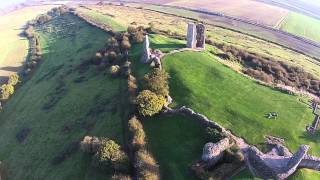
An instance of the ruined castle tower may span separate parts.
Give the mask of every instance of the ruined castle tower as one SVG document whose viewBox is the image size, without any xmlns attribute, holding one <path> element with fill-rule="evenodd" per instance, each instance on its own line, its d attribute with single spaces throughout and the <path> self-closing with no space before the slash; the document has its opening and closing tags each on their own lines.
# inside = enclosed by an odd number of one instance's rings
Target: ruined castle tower
<svg viewBox="0 0 320 180">
<path fill-rule="evenodd" d="M 204 49 L 205 47 L 205 28 L 204 24 L 198 23 L 200 24 L 195 25 L 194 23 L 190 23 L 188 24 L 187 37 L 187 47 L 190 48 L 197 48 Z"/>
<path fill-rule="evenodd" d="M 147 34 L 144 39 L 143 48 L 143 53 L 142 62 L 144 63 L 148 63 L 150 58 L 151 54 L 149 46 L 149 39 Z"/>
</svg>

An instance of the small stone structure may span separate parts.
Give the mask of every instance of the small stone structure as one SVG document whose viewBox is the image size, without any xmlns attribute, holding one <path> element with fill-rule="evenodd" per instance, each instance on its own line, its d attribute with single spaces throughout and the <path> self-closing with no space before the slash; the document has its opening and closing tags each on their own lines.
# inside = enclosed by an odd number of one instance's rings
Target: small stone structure
<svg viewBox="0 0 320 180">
<path fill-rule="evenodd" d="M 318 104 L 315 102 L 314 101 L 311 105 L 312 109 L 312 113 L 313 113 L 315 117 L 313 122 L 312 125 L 307 125 L 306 127 L 306 131 L 310 133 L 314 134 L 318 128 L 320 119 L 320 115 L 318 113 Z"/>
<path fill-rule="evenodd" d="M 151 55 L 150 46 L 149 48 L 150 43 L 149 40 L 148 35 L 145 35 L 143 46 L 143 53 L 142 62 L 145 63 L 149 63 L 149 62 Z"/>
<path fill-rule="evenodd" d="M 196 48 L 205 49 L 205 28 L 204 24 L 198 23 L 200 24 L 195 25 L 194 23 L 190 23 L 188 24 L 187 35 L 187 47 L 190 48 L 194 49 Z"/>
<path fill-rule="evenodd" d="M 203 149 L 202 160 L 205 162 L 209 164 L 209 166 L 213 166 L 219 161 L 220 161 L 224 154 L 224 151 L 229 148 L 230 148 L 231 144 L 230 146 L 229 140 L 228 138 L 224 138 L 217 143 L 211 143 L 213 142 L 206 143 Z"/>
</svg>

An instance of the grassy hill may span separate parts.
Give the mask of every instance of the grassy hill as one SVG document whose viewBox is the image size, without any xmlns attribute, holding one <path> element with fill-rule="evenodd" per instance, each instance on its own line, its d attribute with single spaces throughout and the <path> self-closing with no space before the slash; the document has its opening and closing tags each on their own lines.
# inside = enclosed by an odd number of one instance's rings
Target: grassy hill
<svg viewBox="0 0 320 180">
<path fill-rule="evenodd" d="M 28 81 L 21 87 L 5 106 L 3 111 L 0 115 L 0 159 L 8 165 L 10 179 L 83 179 L 106 179 L 107 174 L 91 168 L 90 158 L 77 150 L 77 142 L 86 135 L 103 136 L 113 138 L 118 144 L 123 144 L 122 121 L 126 113 L 126 103 L 123 99 L 123 91 L 126 91 L 126 79 L 113 79 L 105 71 L 99 71 L 93 66 L 87 63 L 97 50 L 104 47 L 106 40 L 109 36 L 104 32 L 88 25 L 76 17 L 68 15 L 56 19 L 39 29 L 43 54 L 43 62 Z"/>
<path fill-rule="evenodd" d="M 280 27 L 281 30 L 286 31 L 295 35 L 301 36 L 315 41 L 320 43 L 320 20 L 304 15 L 299 13 L 291 12 Z"/>
<path fill-rule="evenodd" d="M 207 53 L 187 52 L 183 52 L 167 56 L 163 60 L 165 69 L 168 71 L 171 77 L 170 82 L 170 93 L 174 100 L 174 106 L 179 107 L 185 105 L 194 109 L 204 114 L 235 133 L 236 134 L 243 137 L 250 143 L 258 145 L 264 141 L 263 135 L 270 135 L 282 137 L 286 140 L 286 145 L 294 152 L 300 144 L 307 144 L 311 146 L 312 154 L 319 155 L 320 146 L 318 144 L 319 135 L 312 137 L 306 134 L 305 130 L 305 126 L 311 123 L 313 119 L 311 112 L 307 105 L 299 101 L 299 97 L 286 94 L 258 84 L 251 80 L 243 76 L 224 66 Z M 265 114 L 274 111 L 279 113 L 279 117 L 275 120 L 270 120 L 265 117 Z M 320 173 L 311 173 L 316 177 L 320 177 Z"/>
</svg>

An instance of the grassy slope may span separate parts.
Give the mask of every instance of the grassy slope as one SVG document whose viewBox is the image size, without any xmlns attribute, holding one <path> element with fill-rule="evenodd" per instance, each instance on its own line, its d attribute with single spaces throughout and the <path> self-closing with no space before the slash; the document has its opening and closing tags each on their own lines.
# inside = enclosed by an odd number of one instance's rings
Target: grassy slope
<svg viewBox="0 0 320 180">
<path fill-rule="evenodd" d="M 143 122 L 144 128 L 149 141 L 148 142 L 149 147 L 151 151 L 160 165 L 161 177 L 163 179 L 171 179 L 180 180 L 195 179 L 195 178 L 190 169 L 191 165 L 200 158 L 202 151 L 202 147 L 206 142 L 206 138 L 204 129 L 196 122 L 191 119 L 181 116 L 168 117 L 157 117 L 147 120 Z"/>
<path fill-rule="evenodd" d="M 212 94 L 205 97 L 198 94 L 200 101 L 195 102 L 195 107 L 204 101 L 201 107 L 206 111 L 205 114 L 216 114 L 216 108 L 210 112 L 208 110 L 209 106 L 219 103 L 234 107 L 239 106 L 241 107 L 234 112 L 230 112 L 225 115 L 232 118 L 227 121 L 230 127 L 230 122 L 241 120 L 237 125 L 232 125 L 232 129 L 236 132 L 242 133 L 250 135 L 249 139 L 255 142 L 262 142 L 262 134 L 267 132 L 270 133 L 276 132 L 273 136 L 279 133 L 290 140 L 289 145 L 294 151 L 300 142 L 312 145 L 313 152 L 317 152 L 316 143 L 318 142 L 317 137 L 311 138 L 304 135 L 304 126 L 312 121 L 310 111 L 303 105 L 297 101 L 297 97 L 282 94 L 269 88 L 258 85 L 227 68 L 215 61 L 209 61 L 206 54 L 203 63 L 210 66 L 218 66 L 216 70 L 222 74 L 227 75 L 225 82 L 229 81 L 229 85 L 236 82 L 234 86 L 226 86 L 227 93 L 224 93 L 224 85 L 220 84 L 220 94 L 214 94 L 215 98 L 209 102 L 207 99 L 212 99 Z M 158 121 L 144 122 L 145 129 L 149 138 L 149 144 L 152 151 L 160 165 L 161 172 L 167 178 L 166 174 L 170 174 L 174 176 L 178 179 L 194 179 L 186 172 L 187 164 L 190 165 L 195 159 L 200 157 L 200 154 L 196 155 L 194 150 L 192 156 L 181 156 L 176 155 L 185 153 L 183 148 L 176 151 L 172 150 L 173 142 L 183 141 L 182 136 L 170 135 L 175 133 L 176 129 L 160 128 L 163 123 Z M 187 80 L 189 85 L 193 83 L 196 87 L 193 91 L 199 91 L 197 89 L 200 83 L 200 91 L 206 90 L 205 94 L 212 91 L 211 87 L 217 85 L 214 83 L 206 83 L 209 76 L 198 80 L 199 72 L 210 72 L 200 62 L 202 69 L 192 63 L 187 65 L 176 66 L 179 71 L 183 71 L 189 77 L 198 77 L 192 80 Z M 173 40 L 162 36 L 155 35 L 150 38 L 152 48 L 158 48 L 165 52 L 182 47 L 185 42 Z M 147 66 L 140 63 L 141 49 L 141 45 L 134 45 L 130 53 L 133 63 L 134 74 L 140 79 L 149 69 Z M 180 94 L 180 97 L 188 98 L 187 93 L 190 99 L 197 99 L 194 94 L 189 94 L 185 87 L 185 82 L 180 82 L 180 78 L 174 80 L 176 73 L 170 74 L 173 78 L 170 85 L 172 94 Z M 298 172 L 297 176 L 293 177 L 294 179 L 309 178 L 318 178 L 318 175 L 312 171 L 304 170 Z M 276 122 L 267 120 L 262 116 L 269 111 L 274 111 L 276 106 L 276 111 L 280 112 L 280 117 Z M 253 179 L 249 172 L 243 172 L 239 176 L 234 179 Z M 182 120 L 181 117 L 168 118 L 173 121 L 171 127 L 177 127 Z M 237 98 L 230 98 L 234 100 L 228 103 L 230 91 L 242 94 L 242 96 Z M 197 132 L 187 128 L 187 124 L 184 128 L 180 123 L 181 129 L 177 132 L 187 132 L 191 134 L 197 134 Z M 204 143 L 200 143 L 191 140 L 189 145 L 183 144 L 181 147 L 199 146 Z M 202 56 L 194 55 L 186 55 L 183 59 L 195 58 L 197 56 L 197 63 Z M 290 128 L 280 128 L 268 129 L 267 125 L 274 127 L 280 124 L 285 126 Z M 283 117 L 289 114 L 289 119 L 293 118 L 294 123 L 287 123 Z M 248 120 L 241 116 L 244 110 L 250 114 Z M 157 137 L 164 139 L 170 139 L 170 144 L 163 140 L 158 142 Z M 244 107 L 250 103 L 244 100 L 252 98 L 251 103 L 250 107 Z M 224 116 L 223 110 L 216 115 L 221 117 Z M 100 19 L 104 17 L 102 14 L 95 13 L 95 16 L 100 16 Z M 274 101 L 279 99 L 288 99 L 288 101 Z M 225 99 L 218 101 L 213 100 L 221 98 Z M 184 161 L 180 164 L 176 159 Z M 297 117 L 293 117 L 296 113 L 300 115 Z M 250 129 L 246 126 L 253 124 Z M 236 85 L 243 88 L 239 90 Z M 265 128 L 260 132 L 261 126 Z M 113 20 L 108 24 L 114 24 Z M 283 107 L 289 107 L 286 111 Z M 226 119 L 218 119 L 226 122 Z M 198 138 L 199 142 L 204 139 Z M 297 131 L 290 131 L 295 128 Z M 211 72 L 215 75 L 215 70 Z M 261 108 L 256 111 L 256 107 Z M 239 115 L 241 117 L 233 119 Z M 176 169 L 172 171 L 171 167 Z M 179 99 L 174 96 L 175 100 Z M 240 125 L 245 126 L 243 129 Z M 90 14 L 90 10 L 86 12 Z M 298 124 L 300 128 L 297 130 Z M 301 121 L 298 120 L 301 116 Z"/>
<path fill-rule="evenodd" d="M 311 111 L 305 104 L 298 101 L 298 97 L 285 94 L 257 84 L 253 81 L 246 78 L 240 75 L 216 61 L 206 53 L 184 52 L 168 56 L 163 59 L 165 69 L 170 73 L 170 92 L 174 100 L 177 107 L 184 105 L 191 107 L 197 111 L 205 114 L 225 127 L 230 129 L 238 135 L 244 137 L 249 143 L 258 144 L 263 142 L 263 135 L 270 135 L 279 136 L 286 139 L 287 146 L 294 152 L 300 144 L 309 144 L 313 153 L 319 155 L 320 146 L 317 144 L 319 135 L 310 138 L 305 132 L 305 126 L 313 121 Z M 279 114 L 278 120 L 268 120 L 263 115 L 276 110 Z M 319 177 L 320 174 L 312 173 L 315 177 Z"/>
<path fill-rule="evenodd" d="M 6 148 L 0 148 L 0 159 L 9 165 L 9 176 L 13 179 L 105 179 L 107 175 L 90 168 L 90 158 L 84 155 L 79 151 L 73 154 L 63 162 L 55 166 L 51 164 L 52 159 L 61 151 L 65 145 L 73 141 L 77 141 L 87 134 L 99 136 L 106 136 L 112 138 L 121 144 L 123 143 L 121 117 L 126 112 L 122 112 L 126 107 L 119 108 L 123 91 L 122 87 L 126 86 L 126 81 L 121 79 L 115 79 L 111 78 L 103 72 L 98 72 L 91 65 L 85 73 L 80 74 L 77 68 L 80 63 L 94 55 L 95 51 L 103 47 L 106 39 L 109 35 L 99 30 L 91 27 L 77 18 L 68 15 L 63 18 L 68 24 L 75 23 L 74 36 L 62 37 L 58 37 L 52 33 L 41 33 L 41 44 L 44 51 L 43 62 L 33 75 L 31 79 L 22 86 L 5 106 L 4 111 L 0 115 L 0 142 L 1 146 Z M 23 143 L 19 144 L 15 137 L 18 131 L 26 127 L 33 129 Z M 48 110 L 41 109 L 48 100 L 48 95 L 51 93 L 56 97 L 61 98 L 56 105 Z M 57 93 L 55 88 L 59 87 L 59 80 L 66 84 L 64 93 Z M 83 75 L 87 81 L 80 83 L 75 83 L 74 80 Z M 51 26 L 61 25 L 61 20 L 56 19 L 49 25 Z M 66 32 L 64 29 L 62 35 L 73 32 Z M 62 26 L 59 26 L 57 30 L 63 29 Z M 70 25 L 67 29 L 73 29 Z"/>
<path fill-rule="evenodd" d="M 293 12 L 291 12 L 281 26 L 281 30 L 287 31 L 287 32 L 310 39 L 315 41 L 320 42 L 320 20 L 318 20 L 314 18 L 306 16 L 305 15 Z"/>
</svg>

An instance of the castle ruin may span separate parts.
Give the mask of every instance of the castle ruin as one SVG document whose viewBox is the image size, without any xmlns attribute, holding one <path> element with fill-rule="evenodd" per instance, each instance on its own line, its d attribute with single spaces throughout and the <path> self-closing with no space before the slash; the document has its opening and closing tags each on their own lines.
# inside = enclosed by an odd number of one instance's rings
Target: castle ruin
<svg viewBox="0 0 320 180">
<path fill-rule="evenodd" d="M 201 49 L 205 49 L 205 28 L 204 24 L 200 23 L 196 25 L 194 23 L 190 23 L 188 24 L 187 35 L 187 47 L 190 48 L 194 49 L 198 48 Z"/>
</svg>

